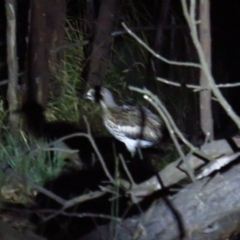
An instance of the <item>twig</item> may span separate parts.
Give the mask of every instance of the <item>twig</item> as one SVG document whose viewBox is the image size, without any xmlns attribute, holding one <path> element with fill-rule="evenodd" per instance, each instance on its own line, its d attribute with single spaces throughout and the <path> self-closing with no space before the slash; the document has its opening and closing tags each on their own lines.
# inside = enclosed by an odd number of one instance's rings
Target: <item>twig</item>
<svg viewBox="0 0 240 240">
<path fill-rule="evenodd" d="M 124 169 L 133 187 L 134 186 L 136 185 L 136 184 L 131 175 L 129 171 L 123 158 L 122 154 L 119 154 L 120 159 Z"/>
<path fill-rule="evenodd" d="M 6 80 L 1 80 L 0 82 L 0 86 L 7 85 L 9 81 L 7 80 L 9 79 L 4 79 Z"/>
<path fill-rule="evenodd" d="M 159 77 L 155 78 L 159 81 L 164 83 L 170 85 L 177 87 L 181 87 L 182 85 L 182 84 L 169 80 Z M 236 87 L 240 87 L 240 83 L 230 83 L 232 84 L 226 83 L 228 84 L 217 84 L 216 87 L 221 88 L 227 88 Z M 196 89 L 193 91 L 198 91 L 207 89 L 208 88 L 204 88 L 198 85 L 188 84 L 183 85 L 186 86 L 188 88 L 192 88 Z"/>
<path fill-rule="evenodd" d="M 41 186 L 34 184 L 29 186 L 31 187 L 30 188 L 33 190 L 35 190 L 45 195 L 59 203 L 59 204 L 64 205 L 65 205 L 66 201 L 62 198 L 58 196 L 52 192 L 46 189 Z"/>
<path fill-rule="evenodd" d="M 215 171 L 218 170 L 227 165 L 236 159 L 240 156 L 240 152 L 237 152 L 229 155 L 225 155 L 220 157 L 215 160 L 214 160 L 208 164 L 197 174 L 196 179 L 200 179 L 204 177 L 208 176 Z"/>
<path fill-rule="evenodd" d="M 107 191 L 96 191 L 88 194 L 81 195 L 71 199 L 72 200 L 65 201 L 62 203 L 61 203 L 63 207 L 59 210 L 54 212 L 55 213 L 51 215 L 44 219 L 44 221 L 48 221 L 53 218 L 57 216 L 59 214 L 63 214 L 66 209 L 71 207 L 77 204 L 79 204 L 83 202 L 91 200 L 102 196 L 107 193 L 105 192 Z M 54 196 L 50 198 L 53 198 L 54 200 Z M 49 196 L 48 194 L 47 196 Z"/>
<path fill-rule="evenodd" d="M 201 65 L 199 64 L 187 62 L 183 62 L 171 61 L 163 57 L 159 54 L 158 54 L 153 50 L 143 41 L 134 33 L 127 27 L 125 23 L 122 23 L 122 25 L 129 34 L 140 44 L 154 56 L 159 59 L 169 64 L 176 65 L 180 66 L 193 67 L 201 68 Z"/>
<path fill-rule="evenodd" d="M 88 139 L 89 139 L 96 153 L 97 154 L 100 161 L 105 172 L 109 179 L 111 183 L 115 184 L 115 180 L 112 177 L 109 171 L 108 170 L 104 160 L 97 147 L 93 138 L 92 137 L 89 124 L 86 117 L 84 115 L 84 120 L 86 124 L 87 128 L 88 135 Z"/>
<path fill-rule="evenodd" d="M 59 52 L 62 51 L 63 51 L 70 48 L 80 47 L 85 45 L 89 44 L 89 40 L 84 40 L 84 41 L 73 43 L 72 43 L 58 47 L 50 50 L 50 54 L 54 54 Z"/>
<path fill-rule="evenodd" d="M 120 222 L 123 219 L 115 217 L 103 214 L 84 213 L 74 213 L 60 212 L 52 210 L 39 210 L 36 212 L 45 213 L 52 213 L 57 215 L 58 214 L 70 217 L 76 217 L 80 218 L 87 217 L 98 218 L 102 218 L 114 221 Z M 47 221 L 46 218 L 42 221 Z"/>
</svg>

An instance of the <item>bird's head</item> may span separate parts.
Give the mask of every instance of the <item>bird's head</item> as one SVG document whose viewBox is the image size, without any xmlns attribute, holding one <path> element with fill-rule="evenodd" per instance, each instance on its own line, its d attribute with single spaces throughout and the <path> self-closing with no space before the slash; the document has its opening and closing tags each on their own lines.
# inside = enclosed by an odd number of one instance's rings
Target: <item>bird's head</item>
<svg viewBox="0 0 240 240">
<path fill-rule="evenodd" d="M 88 91 L 85 96 L 85 98 L 98 103 L 103 103 L 107 106 L 109 107 L 113 107 L 117 106 L 114 100 L 111 92 L 107 88 L 96 85 L 96 86 L 88 90 Z"/>
</svg>

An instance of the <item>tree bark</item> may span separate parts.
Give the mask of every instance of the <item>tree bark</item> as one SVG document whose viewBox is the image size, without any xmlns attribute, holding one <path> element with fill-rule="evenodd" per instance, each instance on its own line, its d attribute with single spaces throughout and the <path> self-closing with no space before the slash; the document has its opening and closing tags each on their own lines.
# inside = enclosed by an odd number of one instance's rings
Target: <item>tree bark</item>
<svg viewBox="0 0 240 240">
<path fill-rule="evenodd" d="M 54 49 L 58 49 L 60 47 L 64 45 L 65 27 L 65 22 L 66 4 L 66 0 L 49 0 L 48 4 L 47 15 L 47 35 L 49 40 L 49 44 L 48 49 L 50 50 L 49 63 L 49 70 L 51 75 L 57 77 L 55 76 L 59 74 L 60 64 L 61 66 L 61 60 L 63 57 L 63 52 L 61 51 L 54 51 Z"/>
<path fill-rule="evenodd" d="M 45 106 L 47 102 L 48 84 L 48 57 L 49 59 L 47 28 L 47 14 L 48 0 L 30 0 L 30 28 L 29 35 L 28 58 L 28 81 L 27 85 L 28 91 L 28 100 L 32 100 L 37 102 L 43 106 Z"/>
<path fill-rule="evenodd" d="M 211 43 L 210 22 L 210 1 L 208 0 L 201 0 L 200 3 L 200 7 L 199 5 L 200 10 L 199 15 L 200 15 L 201 23 L 199 28 L 200 36 L 200 40 L 205 56 L 207 62 L 210 70 L 211 68 Z M 211 90 L 204 90 L 200 92 L 200 116 L 201 126 L 202 130 L 205 135 L 205 136 L 209 136 L 211 140 L 212 140 L 214 136 L 213 127 L 212 106 L 211 97 Z M 200 76 L 200 85 L 205 89 L 209 87 L 208 81 L 203 71 L 201 71 Z"/>
<path fill-rule="evenodd" d="M 107 68 L 110 55 L 110 51 L 112 40 L 111 33 L 113 29 L 115 7 L 116 7 L 117 0 L 102 0 L 101 5 L 99 11 L 97 22 L 96 31 L 93 43 L 93 49 L 89 65 L 89 71 L 87 81 L 89 87 L 96 85 L 102 84 Z"/>
<path fill-rule="evenodd" d="M 134 239 L 145 240 L 164 240 L 183 239 L 200 240 L 204 239 L 209 240 L 226 239 L 234 232 L 239 231 L 240 217 L 239 219 L 240 208 L 240 204 L 239 200 L 240 196 L 239 186 L 240 176 L 240 165 L 238 164 L 231 168 L 223 174 L 218 174 L 211 178 L 207 178 L 197 182 L 190 184 L 173 197 L 166 197 L 160 200 L 143 214 L 127 219 L 116 225 L 116 229 L 118 240 L 130 240 Z M 110 240 L 111 226 L 107 225 L 98 228 L 82 238 L 80 240 L 101 239 Z"/>
<path fill-rule="evenodd" d="M 18 108 L 17 90 L 18 82 L 18 63 L 17 59 L 16 40 L 16 1 L 14 0 L 6 0 L 6 5 L 7 27 L 7 52 L 8 74 L 8 83 L 7 98 L 9 106 L 9 124 L 12 129 L 13 129 L 17 128 L 18 122 L 18 116 L 12 112 Z"/>
<path fill-rule="evenodd" d="M 171 2 L 171 0 L 163 0 L 162 2 L 160 11 L 158 13 L 159 16 L 158 17 L 157 26 L 155 35 L 154 44 L 153 48 L 156 53 L 161 53 L 161 50 L 163 45 L 164 39 L 163 35 L 165 28 L 170 8 Z M 154 59 L 154 63 L 157 76 L 161 71 L 161 61 L 158 59 Z M 172 31 L 174 31 L 173 29 Z"/>
</svg>

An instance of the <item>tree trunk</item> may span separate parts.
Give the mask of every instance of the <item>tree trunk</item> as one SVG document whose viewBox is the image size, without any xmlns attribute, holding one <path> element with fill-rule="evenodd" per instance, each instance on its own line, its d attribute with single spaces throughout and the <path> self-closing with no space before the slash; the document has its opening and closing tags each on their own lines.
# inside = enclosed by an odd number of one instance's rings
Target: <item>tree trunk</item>
<svg viewBox="0 0 240 240">
<path fill-rule="evenodd" d="M 210 1 L 208 0 L 203 0 L 205 1 L 200 1 L 200 16 L 201 22 L 199 30 L 200 32 L 200 40 L 205 56 L 207 62 L 210 70 L 211 68 L 211 44 L 210 23 Z M 211 90 L 202 90 L 200 93 L 200 116 L 201 126 L 202 130 L 205 135 L 205 136 L 209 136 L 212 141 L 213 137 L 213 121 L 211 103 Z M 201 71 L 200 76 L 200 85 L 205 89 L 209 87 L 207 78 L 206 77 L 203 71 Z"/>
<path fill-rule="evenodd" d="M 57 81 L 57 77 L 60 76 L 62 67 L 62 61 L 61 61 L 64 57 L 64 51 L 57 51 L 60 47 L 64 46 L 65 29 L 66 13 L 66 0 L 49 0 L 48 4 L 47 13 L 47 34 L 48 40 L 49 58 L 48 62 L 49 66 L 49 75 L 50 77 L 49 82 L 49 86 L 50 90 L 53 94 L 54 97 L 59 97 L 61 90 L 60 91 L 61 86 L 59 86 L 59 82 Z"/>
<path fill-rule="evenodd" d="M 109 59 L 112 40 L 111 33 L 113 29 L 115 7 L 116 7 L 117 0 L 102 0 L 101 5 L 99 11 L 97 22 L 96 31 L 93 43 L 93 50 L 91 55 L 91 59 L 89 65 L 89 71 L 87 81 L 89 87 L 96 85 L 102 84 L 107 68 Z"/>
<path fill-rule="evenodd" d="M 43 106 L 45 106 L 47 102 L 48 90 L 48 60 L 49 58 L 47 28 L 47 12 L 48 0 L 30 0 L 30 30 L 29 35 L 28 58 L 28 80 L 27 84 L 28 90 L 28 100 L 32 100 L 37 102 Z"/>
<path fill-rule="evenodd" d="M 54 49 L 56 49 L 64 45 L 65 27 L 66 0 L 49 0 L 48 4 L 47 15 L 47 34 L 49 41 L 49 45 L 48 47 L 50 51 L 49 62 L 49 68 L 50 74 L 54 77 L 59 74 L 60 64 L 61 66 L 61 60 L 63 57 L 63 52 L 61 51 L 54 51 Z"/>
<path fill-rule="evenodd" d="M 17 128 L 18 122 L 18 116 L 12 112 L 18 108 L 17 90 L 18 82 L 18 63 L 17 59 L 16 40 L 16 1 L 14 0 L 6 0 L 6 5 L 7 27 L 7 52 L 8 74 L 8 84 L 7 97 L 9 108 L 9 124 L 12 129 L 13 129 Z"/>
<path fill-rule="evenodd" d="M 162 47 L 163 45 L 164 39 L 163 35 L 167 20 L 168 15 L 169 13 L 171 2 L 171 0 L 163 0 L 162 2 L 160 11 L 158 13 L 158 18 L 156 31 L 155 35 L 154 44 L 153 48 L 156 53 L 160 53 L 161 54 Z M 159 74 L 162 70 L 161 69 L 161 61 L 158 59 L 154 58 L 154 63 L 156 71 L 156 74 L 159 75 Z M 174 31 L 173 29 L 172 31 Z"/>
</svg>

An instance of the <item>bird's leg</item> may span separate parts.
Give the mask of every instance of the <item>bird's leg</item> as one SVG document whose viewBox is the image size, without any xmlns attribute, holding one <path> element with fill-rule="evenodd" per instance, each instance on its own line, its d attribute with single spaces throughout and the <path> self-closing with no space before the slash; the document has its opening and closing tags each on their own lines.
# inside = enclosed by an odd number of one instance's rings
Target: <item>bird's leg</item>
<svg viewBox="0 0 240 240">
<path fill-rule="evenodd" d="M 141 160 L 143 160 L 143 156 L 141 150 L 141 148 L 139 147 L 137 147 L 138 153 Z"/>
</svg>

